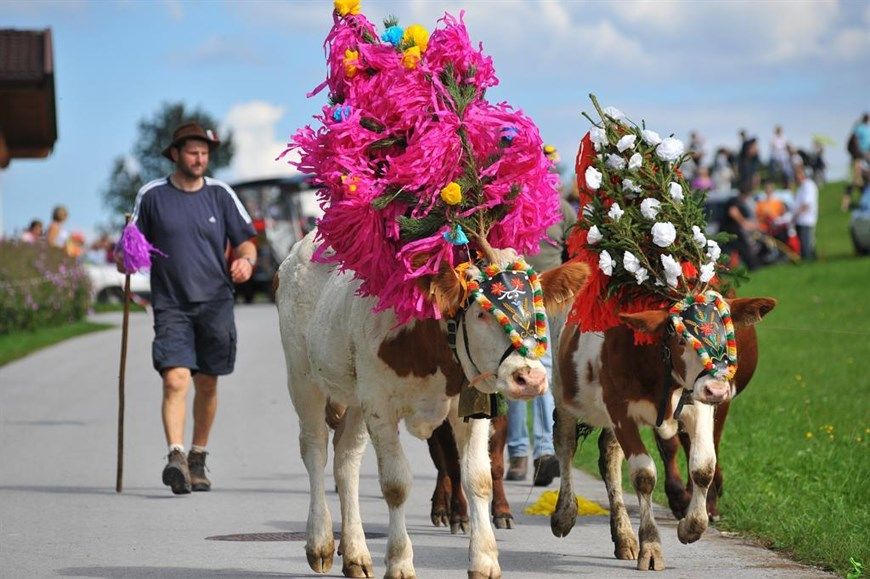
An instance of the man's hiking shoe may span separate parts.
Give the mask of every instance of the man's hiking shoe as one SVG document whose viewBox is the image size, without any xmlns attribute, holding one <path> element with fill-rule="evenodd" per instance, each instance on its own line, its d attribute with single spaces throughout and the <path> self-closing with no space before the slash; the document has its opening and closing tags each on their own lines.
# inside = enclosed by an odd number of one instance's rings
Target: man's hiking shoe
<svg viewBox="0 0 870 579">
<path fill-rule="evenodd" d="M 201 452 L 191 451 L 188 455 L 187 460 L 187 464 L 189 468 L 189 475 L 191 487 L 193 491 L 210 491 L 211 487 L 211 482 L 205 475 L 206 467 L 205 463 L 207 452 Z"/>
<path fill-rule="evenodd" d="M 525 480 L 527 475 L 528 461 L 528 457 L 524 456 L 518 457 L 510 457 L 509 462 L 509 469 L 505 476 L 505 480 L 512 481 Z"/>
<path fill-rule="evenodd" d="M 187 494 L 191 492 L 191 482 L 187 459 L 184 453 L 178 450 L 172 450 L 168 456 L 168 462 L 162 473 L 162 480 L 165 485 L 169 486 L 174 494 Z"/>
<path fill-rule="evenodd" d="M 560 465 L 558 459 L 553 455 L 544 455 L 539 458 L 534 460 L 534 486 L 548 486 L 560 473 Z"/>
</svg>

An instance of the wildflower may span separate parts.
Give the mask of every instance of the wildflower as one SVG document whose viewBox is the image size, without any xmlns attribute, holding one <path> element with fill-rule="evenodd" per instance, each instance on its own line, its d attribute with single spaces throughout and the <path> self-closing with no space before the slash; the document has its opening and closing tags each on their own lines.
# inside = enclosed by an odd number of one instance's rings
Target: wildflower
<svg viewBox="0 0 870 579">
<path fill-rule="evenodd" d="M 678 139 L 672 137 L 668 137 L 661 141 L 656 148 L 656 153 L 659 158 L 665 161 L 673 162 L 683 155 L 685 147 L 683 143 Z"/>
<path fill-rule="evenodd" d="M 715 274 L 715 265 L 712 261 L 711 263 L 702 264 L 699 278 L 702 283 L 707 283 L 712 279 Z"/>
<path fill-rule="evenodd" d="M 584 175 L 586 183 L 587 188 L 594 190 L 596 190 L 600 187 L 602 180 L 602 173 L 593 167 L 588 167 Z"/>
<path fill-rule="evenodd" d="M 628 162 L 628 170 L 632 170 L 640 168 L 642 164 L 642 155 L 636 151 L 630 158 Z"/>
<path fill-rule="evenodd" d="M 382 40 L 389 43 L 395 47 L 399 47 L 403 39 L 404 34 L 404 30 L 398 26 L 394 25 L 387 28 L 381 36 Z"/>
<path fill-rule="evenodd" d="M 632 134 L 627 134 L 620 138 L 617 144 L 617 150 L 620 152 L 624 152 L 625 150 L 634 148 L 636 139 L 636 135 Z"/>
<path fill-rule="evenodd" d="M 647 198 L 642 201 L 640 207 L 641 214 L 648 219 L 655 219 L 659 210 L 660 210 L 661 204 L 658 200 L 651 198 Z"/>
<path fill-rule="evenodd" d="M 590 139 L 594 145 L 595 150 L 599 151 L 601 147 L 607 145 L 608 143 L 606 132 L 603 128 L 597 127 L 592 127 L 590 130 Z"/>
<path fill-rule="evenodd" d="M 346 16 L 349 14 L 354 15 L 359 13 L 361 8 L 360 4 L 360 0 L 334 0 L 334 8 L 337 13 L 342 16 Z"/>
<path fill-rule="evenodd" d="M 613 203 L 608 212 L 608 217 L 615 221 L 619 221 L 619 219 L 623 216 L 624 212 L 620 207 L 618 203 Z"/>
<path fill-rule="evenodd" d="M 358 73 L 359 59 L 359 52 L 349 49 L 345 49 L 344 64 L 345 73 L 348 78 L 352 78 Z"/>
<path fill-rule="evenodd" d="M 660 258 L 663 265 L 667 286 L 676 287 L 678 278 L 682 275 L 682 269 L 679 263 L 674 259 L 672 255 L 666 254 L 662 254 Z"/>
<path fill-rule="evenodd" d="M 428 46 L 429 38 L 429 32 L 422 26 L 418 24 L 413 24 L 404 30 L 402 41 L 403 45 L 411 46 L 419 48 L 420 53 L 425 52 Z"/>
<path fill-rule="evenodd" d="M 637 257 L 633 254 L 625 250 L 623 258 L 623 266 L 627 272 L 634 274 L 641 268 L 640 263 Z"/>
<path fill-rule="evenodd" d="M 651 229 L 653 237 L 653 243 L 660 247 L 664 248 L 669 246 L 676 240 L 676 230 L 674 225 L 669 222 L 656 222 Z"/>
<path fill-rule="evenodd" d="M 706 238 L 703 234 L 700 229 L 697 225 L 692 225 L 692 234 L 694 243 L 700 248 L 706 247 Z"/>
<path fill-rule="evenodd" d="M 661 137 L 657 132 L 650 130 L 642 130 L 642 140 L 649 145 L 654 146 L 659 145 L 662 141 Z"/>
<path fill-rule="evenodd" d="M 604 274 L 608 276 L 612 275 L 614 262 L 608 251 L 604 250 L 599 255 L 599 267 Z"/>
<path fill-rule="evenodd" d="M 593 225 L 588 231 L 587 238 L 587 244 L 593 245 L 597 243 L 603 239 L 603 236 L 597 226 Z"/>
<path fill-rule="evenodd" d="M 808 430 L 805 434 L 806 439 L 812 439 L 814 435 L 813 432 L 809 431 Z"/>
<path fill-rule="evenodd" d="M 460 185 L 455 182 L 451 182 L 442 189 L 440 194 L 443 201 L 448 205 L 458 205 L 462 200 L 462 194 Z"/>
<path fill-rule="evenodd" d="M 421 51 L 419 47 L 415 46 L 411 46 L 403 51 L 402 63 L 405 68 L 410 69 L 414 69 L 421 58 Z"/>
<path fill-rule="evenodd" d="M 668 192 L 672 199 L 677 203 L 682 202 L 684 198 L 683 189 L 681 185 L 675 182 L 671 182 L 669 185 Z"/>
</svg>

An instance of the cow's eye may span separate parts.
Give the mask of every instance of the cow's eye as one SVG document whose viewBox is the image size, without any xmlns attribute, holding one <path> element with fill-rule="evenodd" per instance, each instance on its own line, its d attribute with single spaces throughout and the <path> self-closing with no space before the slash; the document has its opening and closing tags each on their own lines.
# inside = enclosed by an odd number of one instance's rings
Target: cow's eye
<svg viewBox="0 0 870 579">
<path fill-rule="evenodd" d="M 485 312 L 483 311 L 479 311 L 476 318 L 481 320 L 485 318 Z"/>
</svg>

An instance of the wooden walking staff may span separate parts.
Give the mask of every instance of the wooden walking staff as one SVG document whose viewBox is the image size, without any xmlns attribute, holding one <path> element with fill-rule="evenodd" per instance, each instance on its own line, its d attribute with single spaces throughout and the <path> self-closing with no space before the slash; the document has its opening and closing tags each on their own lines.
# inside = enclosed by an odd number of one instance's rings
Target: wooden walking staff
<svg viewBox="0 0 870 579">
<path fill-rule="evenodd" d="M 118 404 L 118 439 L 117 448 L 116 493 L 122 493 L 123 467 L 124 427 L 125 395 L 125 373 L 128 338 L 129 313 L 131 297 L 131 275 L 129 271 L 125 271 L 124 296 L 122 331 L 118 388 L 119 393 Z M 130 223 L 131 214 L 125 214 L 125 225 Z"/>
</svg>

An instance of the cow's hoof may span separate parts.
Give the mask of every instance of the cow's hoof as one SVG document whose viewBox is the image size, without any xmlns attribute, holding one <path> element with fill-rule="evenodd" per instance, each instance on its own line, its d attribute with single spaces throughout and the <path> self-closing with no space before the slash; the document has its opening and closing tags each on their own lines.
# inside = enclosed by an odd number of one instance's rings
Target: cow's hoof
<svg viewBox="0 0 870 579">
<path fill-rule="evenodd" d="M 449 525 L 449 513 L 445 511 L 441 510 L 437 510 L 433 509 L 431 515 L 431 520 L 434 526 L 439 527 L 443 526 L 445 527 Z"/>
<path fill-rule="evenodd" d="M 557 510 L 551 515 L 551 532 L 557 537 L 564 537 L 568 535 L 574 526 L 576 519 L 576 509 L 568 510 L 567 514 L 561 511 Z"/>
<path fill-rule="evenodd" d="M 642 544 L 640 548 L 640 553 L 637 560 L 637 569 L 642 571 L 651 570 L 660 571 L 665 569 L 664 560 L 661 551 L 661 547 L 660 543 L 654 543 L 651 542 Z"/>
<path fill-rule="evenodd" d="M 369 578 L 374 577 L 373 566 L 370 560 L 367 563 L 363 562 L 356 562 L 352 563 L 345 561 L 343 565 L 342 572 L 345 577 L 354 578 Z"/>
<path fill-rule="evenodd" d="M 450 525 L 451 530 L 451 534 L 466 534 L 468 530 L 469 524 L 468 519 L 466 518 L 452 521 Z"/>
<path fill-rule="evenodd" d="M 384 579 L 416 579 L 416 574 L 412 567 L 411 571 L 405 570 L 406 571 L 399 570 L 389 571 L 384 575 Z"/>
<path fill-rule="evenodd" d="M 510 513 L 506 514 L 493 516 L 493 523 L 495 528 L 500 529 L 514 529 L 514 523 L 512 515 Z"/>
<path fill-rule="evenodd" d="M 706 529 L 708 524 L 706 517 L 687 517 L 679 521 L 678 526 L 678 537 L 682 544 L 687 544 L 692 543 L 698 540 Z"/>
<path fill-rule="evenodd" d="M 312 548 L 306 547 L 306 555 L 310 568 L 317 573 L 328 573 L 332 567 L 334 550 L 334 542 L 318 548 Z"/>
<path fill-rule="evenodd" d="M 622 560 L 634 560 L 638 558 L 639 552 L 639 546 L 637 540 L 633 535 L 628 538 L 616 541 L 614 554 L 617 559 Z"/>
<path fill-rule="evenodd" d="M 501 575 L 500 571 L 494 572 L 489 574 L 477 571 L 468 571 L 468 579 L 500 579 Z"/>
</svg>

